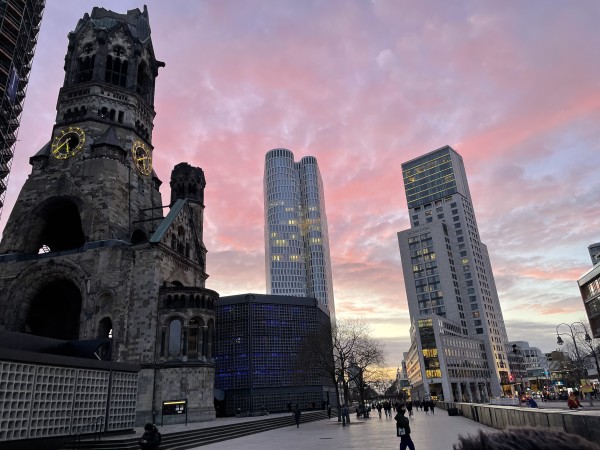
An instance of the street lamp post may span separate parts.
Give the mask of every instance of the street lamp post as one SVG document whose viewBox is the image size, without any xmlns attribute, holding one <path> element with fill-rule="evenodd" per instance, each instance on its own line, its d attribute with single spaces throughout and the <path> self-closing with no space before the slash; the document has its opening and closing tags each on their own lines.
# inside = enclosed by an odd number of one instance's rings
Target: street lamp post
<svg viewBox="0 0 600 450">
<path fill-rule="evenodd" d="M 576 335 L 584 332 L 580 331 L 574 330 L 574 326 L 578 324 L 582 326 L 585 333 L 584 341 L 589 344 L 593 341 L 592 340 L 588 333 L 584 324 L 580 322 L 574 322 L 569 325 L 565 323 L 561 323 L 556 327 L 557 339 L 557 344 L 563 346 L 564 342 L 560 336 L 570 336 L 573 342 L 574 347 L 577 360 L 577 368 L 576 370 L 578 375 L 583 376 L 582 366 L 582 361 L 576 339 Z M 569 328 L 569 333 L 559 333 L 559 326 L 565 326 Z M 593 405 L 591 396 L 591 394 L 589 398 L 591 407 Z"/>
</svg>

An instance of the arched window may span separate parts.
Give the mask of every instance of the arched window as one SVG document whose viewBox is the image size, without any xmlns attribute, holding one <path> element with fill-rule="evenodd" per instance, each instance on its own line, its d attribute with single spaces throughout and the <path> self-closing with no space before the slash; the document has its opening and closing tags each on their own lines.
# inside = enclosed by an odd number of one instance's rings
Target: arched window
<svg viewBox="0 0 600 450">
<path fill-rule="evenodd" d="M 95 55 L 87 56 L 78 60 L 78 73 L 77 82 L 84 82 L 92 80 L 95 60 Z"/>
<path fill-rule="evenodd" d="M 137 93 L 143 96 L 148 96 L 150 89 L 150 84 L 151 80 L 148 66 L 145 62 L 141 62 L 138 67 L 137 80 L 137 84 L 136 89 Z"/>
<path fill-rule="evenodd" d="M 113 332 L 112 322 L 110 318 L 108 317 L 104 317 L 104 318 L 100 320 L 98 328 L 98 338 L 112 338 Z"/>
<path fill-rule="evenodd" d="M 179 357 L 181 354 L 182 346 L 181 344 L 182 324 L 181 320 L 177 319 L 173 319 L 169 325 L 169 336 L 168 357 Z"/>
<path fill-rule="evenodd" d="M 118 58 L 113 58 L 110 54 L 107 57 L 106 63 L 105 82 L 122 87 L 126 86 L 128 64 L 127 60 L 122 61 Z"/>
<path fill-rule="evenodd" d="M 37 232 L 30 232 L 30 237 L 33 244 L 37 238 L 37 250 L 39 254 L 41 249 L 46 248 L 53 252 L 72 249 L 80 247 L 85 244 L 85 238 L 83 233 L 79 210 L 76 204 L 68 199 L 60 198 L 49 203 L 38 216 L 43 219 L 42 228 Z"/>
<path fill-rule="evenodd" d="M 147 242 L 147 237 L 145 233 L 141 230 L 140 229 L 136 229 L 133 233 L 131 239 L 132 244 L 135 245 Z"/>
<path fill-rule="evenodd" d="M 192 318 L 189 323 L 188 340 L 188 358 L 197 358 L 202 356 L 202 326 L 203 322 L 201 318 Z"/>
<path fill-rule="evenodd" d="M 207 333 L 207 349 L 206 356 L 209 361 L 211 361 L 214 357 L 214 322 L 215 321 L 211 320 L 208 322 Z"/>
<path fill-rule="evenodd" d="M 180 226 L 177 231 L 177 252 L 183 255 L 185 250 L 185 232 L 184 228 Z"/>
</svg>

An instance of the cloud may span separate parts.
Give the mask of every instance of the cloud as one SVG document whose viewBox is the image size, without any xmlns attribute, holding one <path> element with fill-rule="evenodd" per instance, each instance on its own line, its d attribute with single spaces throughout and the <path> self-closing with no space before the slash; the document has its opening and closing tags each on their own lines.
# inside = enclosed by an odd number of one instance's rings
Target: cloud
<svg viewBox="0 0 600 450">
<path fill-rule="evenodd" d="M 505 2 L 373 1 L 293 1 L 201 2 L 148 0 L 156 58 L 167 62 L 157 78 L 153 137 L 155 169 L 162 180 L 163 203 L 168 203 L 170 171 L 181 160 L 203 168 L 207 179 L 204 239 L 208 250 L 208 286 L 224 295 L 265 291 L 262 178 L 265 152 L 274 147 L 289 147 L 298 159 L 309 154 L 317 157 L 324 184 L 337 312 L 341 316 L 364 316 L 374 324 L 374 335 L 387 337 L 395 359 L 408 349 L 408 314 L 396 233 L 409 227 L 400 164 L 448 143 L 463 155 L 482 239 L 488 246 L 510 339 L 537 340 L 542 348 L 552 347 L 554 321 L 577 320 L 583 311 L 575 280 L 590 266 L 587 245 L 600 240 L 595 206 L 600 200 L 600 181 L 595 173 L 600 140 L 600 63 L 596 55 L 600 42 L 594 21 L 600 11 L 599 2 L 581 1 L 576 8 L 557 2 L 535 1 L 517 6 Z M 68 32 L 95 5 L 93 1 L 66 0 L 47 3 L 31 76 L 0 229 L 4 227 L 20 189 L 31 170 L 27 160 L 51 138 Z M 104 7 L 122 12 L 140 6 L 133 1 L 106 0 Z"/>
</svg>

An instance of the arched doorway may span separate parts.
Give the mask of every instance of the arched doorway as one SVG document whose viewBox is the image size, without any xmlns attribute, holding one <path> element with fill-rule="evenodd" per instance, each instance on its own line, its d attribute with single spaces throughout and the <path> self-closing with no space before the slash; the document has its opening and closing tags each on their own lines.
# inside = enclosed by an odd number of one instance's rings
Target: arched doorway
<svg viewBox="0 0 600 450">
<path fill-rule="evenodd" d="M 39 229 L 37 248 L 44 252 L 50 252 L 62 251 L 77 248 L 85 244 L 85 237 L 82 228 L 79 210 L 75 203 L 69 199 L 63 198 L 53 200 L 47 204 L 39 215 L 41 219 L 41 229 Z"/>
<path fill-rule="evenodd" d="M 82 300 L 79 288 L 71 281 L 63 279 L 51 281 L 42 287 L 32 300 L 26 322 L 26 331 L 35 335 L 64 340 L 75 340 L 79 338 L 79 333 L 81 305 Z"/>
<path fill-rule="evenodd" d="M 113 328 L 111 319 L 108 317 L 104 317 L 104 318 L 100 320 L 98 330 L 98 338 L 112 338 L 112 336 Z"/>
</svg>

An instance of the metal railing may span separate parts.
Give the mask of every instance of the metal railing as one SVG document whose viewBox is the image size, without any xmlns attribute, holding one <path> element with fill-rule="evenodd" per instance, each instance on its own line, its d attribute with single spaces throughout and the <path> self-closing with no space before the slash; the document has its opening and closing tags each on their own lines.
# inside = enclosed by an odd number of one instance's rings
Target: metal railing
<svg viewBox="0 0 600 450">
<path fill-rule="evenodd" d="M 82 428 L 79 428 L 77 432 L 72 435 L 73 439 L 73 448 L 79 449 L 83 435 L 92 435 L 93 441 L 100 441 L 104 426 L 104 416 L 98 416 L 90 421 L 87 425 Z"/>
</svg>

